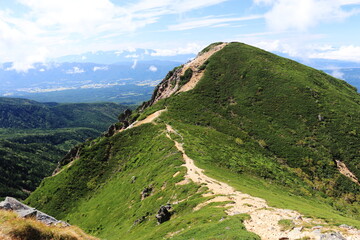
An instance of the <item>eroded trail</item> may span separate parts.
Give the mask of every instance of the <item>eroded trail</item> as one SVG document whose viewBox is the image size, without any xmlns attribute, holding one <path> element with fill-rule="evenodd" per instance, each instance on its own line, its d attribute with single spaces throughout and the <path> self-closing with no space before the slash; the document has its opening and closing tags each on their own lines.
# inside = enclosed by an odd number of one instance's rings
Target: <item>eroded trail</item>
<svg viewBox="0 0 360 240">
<path fill-rule="evenodd" d="M 159 110 L 145 118 L 145 119 L 138 121 L 135 122 L 128 127 L 128 128 L 137 127 L 144 124 L 153 122 L 155 119 L 159 117 L 162 113 L 166 111 L 166 109 L 161 109 L 163 110 Z"/>
<path fill-rule="evenodd" d="M 182 139 L 182 136 L 178 133 L 169 125 L 167 125 L 167 137 L 174 141 L 176 147 L 183 155 L 185 163 L 184 165 L 187 169 L 186 180 L 177 184 L 185 184 L 191 181 L 196 183 L 205 185 L 211 193 L 205 195 L 215 197 L 197 206 L 194 210 L 199 210 L 204 206 L 212 202 L 219 202 L 230 201 L 233 203 L 226 205 L 230 207 L 226 211 L 227 215 L 232 215 L 245 213 L 250 215 L 251 219 L 244 222 L 247 230 L 255 233 L 260 236 L 262 240 L 294 239 L 307 238 L 317 240 L 321 238 L 323 232 L 333 232 L 340 233 L 349 240 L 360 240 L 360 231 L 354 228 L 326 226 L 326 223 L 320 220 L 306 218 L 296 211 L 284 209 L 274 208 L 269 206 L 264 199 L 251 196 L 235 190 L 234 188 L 223 182 L 218 181 L 205 175 L 203 170 L 195 165 L 193 160 L 187 156 L 182 144 L 172 139 L 170 135 L 173 134 L 179 135 Z M 296 226 L 288 230 L 282 230 L 278 223 L 281 219 L 290 219 Z"/>
</svg>

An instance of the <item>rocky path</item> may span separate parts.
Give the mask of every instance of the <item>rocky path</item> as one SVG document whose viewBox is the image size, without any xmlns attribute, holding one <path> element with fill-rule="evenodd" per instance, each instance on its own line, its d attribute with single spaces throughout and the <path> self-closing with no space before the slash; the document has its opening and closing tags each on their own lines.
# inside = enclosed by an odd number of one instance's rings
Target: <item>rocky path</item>
<svg viewBox="0 0 360 240">
<path fill-rule="evenodd" d="M 320 220 L 306 218 L 296 211 L 285 209 L 274 208 L 269 206 L 264 199 L 253 197 L 247 194 L 237 191 L 226 183 L 218 181 L 204 174 L 204 170 L 196 166 L 191 158 L 186 155 L 183 144 L 176 141 L 171 138 L 170 134 L 176 134 L 182 137 L 169 125 L 167 125 L 167 137 L 174 141 L 176 148 L 182 153 L 185 162 L 184 166 L 188 169 L 184 180 L 178 184 L 185 184 L 191 181 L 204 185 L 208 188 L 211 193 L 205 196 L 213 196 L 214 198 L 197 206 L 194 210 L 199 210 L 204 206 L 212 202 L 217 202 L 232 201 L 226 206 L 230 207 L 226 211 L 228 215 L 232 215 L 245 213 L 250 215 L 251 219 L 244 222 L 247 230 L 255 233 L 260 236 L 262 240 L 295 239 L 313 239 L 317 240 L 324 239 L 342 239 L 341 236 L 348 240 L 360 240 L 360 231 L 356 229 L 345 226 L 343 228 L 330 226 L 326 226 L 326 223 Z M 290 220 L 294 226 L 287 230 L 282 229 L 278 222 L 284 219 Z M 334 237 L 336 233 L 337 238 Z"/>
</svg>

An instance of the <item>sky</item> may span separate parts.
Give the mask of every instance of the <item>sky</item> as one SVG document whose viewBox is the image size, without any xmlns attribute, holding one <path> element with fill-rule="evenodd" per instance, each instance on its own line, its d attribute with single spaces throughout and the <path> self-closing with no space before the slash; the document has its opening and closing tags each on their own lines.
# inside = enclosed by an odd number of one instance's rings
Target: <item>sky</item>
<svg viewBox="0 0 360 240">
<path fill-rule="evenodd" d="M 180 54 L 196 53 L 209 44 L 220 41 L 228 42 L 237 41 L 256 46 L 269 51 L 282 53 L 292 57 L 304 59 L 320 58 L 352 61 L 360 63 L 360 0 L 0 0 L 0 62 L 13 62 L 12 68 L 19 71 L 27 71 L 36 62 L 45 62 L 60 56 L 90 52 L 141 48 L 154 49 L 159 56 L 169 56 Z"/>
</svg>

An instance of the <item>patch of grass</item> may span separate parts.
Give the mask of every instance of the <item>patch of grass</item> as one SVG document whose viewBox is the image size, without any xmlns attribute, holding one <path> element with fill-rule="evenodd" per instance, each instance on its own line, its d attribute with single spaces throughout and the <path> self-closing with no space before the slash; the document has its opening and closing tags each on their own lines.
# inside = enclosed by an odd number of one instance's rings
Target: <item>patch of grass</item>
<svg viewBox="0 0 360 240">
<path fill-rule="evenodd" d="M 295 240 L 311 240 L 311 238 L 309 237 L 304 237 L 300 238 Z"/>
<path fill-rule="evenodd" d="M 205 70 L 207 65 L 209 62 L 209 60 L 206 60 L 199 68 L 200 71 Z"/>
<path fill-rule="evenodd" d="M 292 220 L 288 219 L 282 219 L 278 221 L 278 225 L 280 226 L 281 230 L 281 231 L 285 231 L 293 229 L 295 226 L 294 222 Z"/>
<path fill-rule="evenodd" d="M 179 86 L 181 87 L 182 86 L 189 82 L 193 74 L 193 70 L 190 68 L 189 68 L 185 71 L 184 75 L 180 76 Z"/>
<path fill-rule="evenodd" d="M 81 230 L 77 227 L 73 226 L 68 227 L 56 226 L 48 226 L 38 221 L 31 219 L 26 219 L 20 218 L 14 213 L 2 210 L 0 210 L 0 237 L 3 237 L 11 239 L 24 240 L 47 239 L 60 240 L 96 240 L 97 238 L 90 236 L 86 234 Z"/>
</svg>

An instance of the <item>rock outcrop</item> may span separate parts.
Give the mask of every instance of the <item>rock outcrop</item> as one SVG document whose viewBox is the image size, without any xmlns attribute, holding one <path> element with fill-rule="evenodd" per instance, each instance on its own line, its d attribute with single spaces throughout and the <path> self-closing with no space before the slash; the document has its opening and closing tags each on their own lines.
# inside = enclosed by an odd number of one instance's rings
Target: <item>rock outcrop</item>
<svg viewBox="0 0 360 240">
<path fill-rule="evenodd" d="M 170 220 L 172 213 L 170 211 L 172 207 L 171 208 L 171 204 L 167 204 L 165 205 L 160 207 L 160 208 L 156 216 L 155 216 L 157 220 L 158 224 L 160 224 L 165 222 L 169 220 Z"/>
<path fill-rule="evenodd" d="M 320 240 L 346 240 L 346 238 L 345 238 L 339 233 L 325 233 L 327 234 L 322 234 L 320 238 Z"/>
<path fill-rule="evenodd" d="M 6 197 L 5 201 L 0 202 L 0 209 L 2 209 L 16 212 L 20 217 L 27 218 L 35 218 L 35 219 L 48 225 L 58 225 L 69 226 L 69 224 L 65 222 L 61 221 L 58 220 L 53 217 L 46 214 L 34 208 L 32 208 L 11 197 Z"/>
<path fill-rule="evenodd" d="M 112 124 L 104 134 L 105 137 L 110 137 L 116 134 L 116 132 L 124 128 L 126 126 L 124 125 L 120 126 L 117 124 Z M 125 125 L 128 126 L 128 125 L 129 124 Z"/>
<path fill-rule="evenodd" d="M 141 198 L 142 200 L 151 195 L 152 191 L 153 191 L 153 187 L 151 186 L 147 187 L 141 192 Z"/>
<path fill-rule="evenodd" d="M 177 93 L 187 91 L 193 89 L 203 76 L 205 69 L 206 64 L 208 63 L 208 59 L 215 53 L 219 51 L 228 44 L 226 43 L 220 43 L 212 46 L 208 49 L 199 53 L 196 58 L 190 61 L 185 64 L 175 68 L 167 74 L 167 75 L 162 81 L 155 89 L 153 94 L 151 100 L 143 103 L 143 105 L 139 107 L 139 110 L 142 111 L 162 99 L 167 98 Z M 185 85 L 181 85 L 183 78 L 190 69 L 191 71 L 191 75 Z"/>
<path fill-rule="evenodd" d="M 120 114 L 118 118 L 119 122 L 123 124 L 123 128 L 127 128 L 131 123 L 133 121 L 130 117 L 132 113 L 133 112 L 129 109 L 127 109 L 122 113 Z"/>
</svg>

